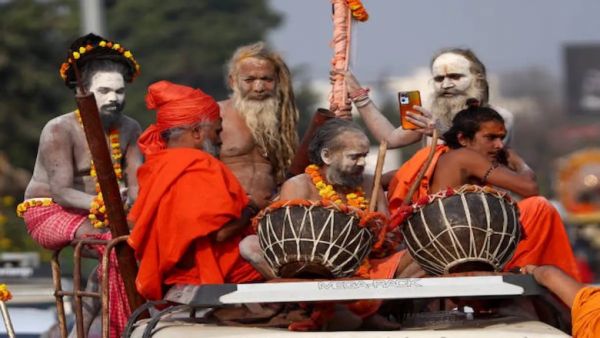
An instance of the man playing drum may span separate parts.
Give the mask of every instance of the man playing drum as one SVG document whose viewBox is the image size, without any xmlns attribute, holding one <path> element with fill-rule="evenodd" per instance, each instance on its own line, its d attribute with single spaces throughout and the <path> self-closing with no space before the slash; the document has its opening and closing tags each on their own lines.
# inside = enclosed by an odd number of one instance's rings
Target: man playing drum
<svg viewBox="0 0 600 338">
<path fill-rule="evenodd" d="M 281 189 L 280 200 L 330 201 L 365 211 L 368 205 L 367 196 L 371 196 L 372 189 L 377 189 L 379 195 L 376 210 L 387 215 L 387 202 L 381 187 L 373 187 L 373 177 L 364 174 L 366 156 L 369 150 L 369 141 L 363 130 L 353 123 L 343 119 L 332 119 L 323 124 L 317 131 L 309 146 L 309 158 L 312 164 L 306 168 L 305 173 L 292 177 L 284 183 Z M 362 327 L 381 329 L 398 329 L 398 325 L 389 321 L 377 313 L 381 301 L 359 301 L 350 304 L 346 307 L 337 305 L 335 313 L 328 322 L 328 327 L 343 330 L 350 330 Z M 356 274 L 364 278 L 376 279 L 400 277 L 423 277 L 424 271 L 410 258 L 405 249 L 384 258 L 367 258 L 368 262 L 361 270 L 366 266 L 366 271 L 360 271 Z"/>
<path fill-rule="evenodd" d="M 239 243 L 244 233 L 248 230 L 249 218 L 256 213 L 256 206 L 251 205 L 245 191 L 228 167 L 218 160 L 221 141 L 219 135 L 222 130 L 218 104 L 213 98 L 199 90 L 165 81 L 160 81 L 149 86 L 146 100 L 147 108 L 157 111 L 156 123 L 147 128 L 139 138 L 139 146 L 147 159 L 138 171 L 140 195 L 127 218 L 135 225 L 128 241 L 140 262 L 135 285 L 142 296 L 150 300 L 161 300 L 166 287 L 175 284 L 239 283 L 262 280 L 262 275 L 239 255 Z"/>
<path fill-rule="evenodd" d="M 458 113 L 453 120 L 453 124 L 443 137 L 447 145 L 437 145 L 431 164 L 425 172 L 416 192 L 412 197 L 413 202 L 443 189 L 460 187 L 465 184 L 491 185 L 506 189 L 525 198 L 517 203 L 520 210 L 520 220 L 525 232 L 525 238 L 519 243 L 513 257 L 505 267 L 506 270 L 519 266 L 530 264 L 550 264 L 558 266 L 574 278 L 580 279 L 574 256 L 562 222 L 557 211 L 545 198 L 537 196 L 538 190 L 534 173 L 513 150 L 505 150 L 503 140 L 506 134 L 503 118 L 492 108 L 479 106 L 477 100 L 469 99 L 469 108 Z M 389 187 L 388 197 L 391 213 L 395 213 L 401 206 L 420 169 L 425 165 L 430 148 L 426 147 L 418 152 L 397 171 Z"/>
</svg>

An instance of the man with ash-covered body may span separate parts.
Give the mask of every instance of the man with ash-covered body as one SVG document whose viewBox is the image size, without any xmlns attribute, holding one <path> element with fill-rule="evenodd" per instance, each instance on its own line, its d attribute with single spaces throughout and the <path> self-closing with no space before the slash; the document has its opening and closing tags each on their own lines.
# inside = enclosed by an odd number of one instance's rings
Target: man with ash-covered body
<svg viewBox="0 0 600 338">
<path fill-rule="evenodd" d="M 453 117 L 460 111 L 466 107 L 465 103 L 470 97 L 478 100 L 483 107 L 489 105 L 489 87 L 485 66 L 470 49 L 450 48 L 442 50 L 435 54 L 431 61 L 431 68 L 434 97 L 429 110 L 418 106 L 413 107 L 418 113 L 409 112 L 407 119 L 421 128 L 416 130 L 405 130 L 400 127 L 396 129 L 378 109 L 368 96 L 356 94 L 360 102 L 355 102 L 356 106 L 368 129 L 379 141 L 385 140 L 391 148 L 401 147 L 420 141 L 423 135 L 431 135 L 434 126 L 440 131 L 440 135 L 449 129 L 452 124 Z M 504 119 L 507 131 L 505 145 L 510 142 L 514 117 L 510 111 L 497 107 L 493 107 Z M 345 76 L 348 91 L 352 99 L 354 93 L 365 93 L 359 82 L 352 73 L 347 72 Z"/>
<path fill-rule="evenodd" d="M 278 54 L 268 49 L 264 43 L 260 42 L 238 48 L 229 62 L 227 72 L 227 84 L 233 90 L 230 98 L 220 102 L 223 130 L 221 134 L 222 144 L 220 159 L 231 169 L 253 201 L 261 208 L 270 204 L 278 189 L 285 179 L 287 169 L 291 163 L 297 146 L 297 138 L 296 125 L 298 117 L 298 111 L 295 105 L 289 69 Z"/>
<path fill-rule="evenodd" d="M 17 211 L 24 219 L 28 232 L 37 243 L 48 250 L 58 250 L 70 244 L 77 239 L 90 238 L 110 239 L 107 219 L 80 115 L 77 110 L 52 119 L 46 124 L 41 133 L 38 152 L 32 178 L 25 192 L 25 201 L 18 206 Z M 110 144 L 113 167 L 119 183 L 124 203 L 131 204 L 137 196 L 138 188 L 136 172 L 143 160 L 136 143 L 142 129 L 136 121 L 122 114 L 125 101 L 125 82 L 131 82 L 139 73 L 139 66 L 130 52 L 118 44 L 93 34 L 89 34 L 74 41 L 68 52 L 67 60 L 62 66 L 60 72 L 67 86 L 74 90 L 76 85 L 73 63 L 80 69 L 84 90 L 94 94 L 105 135 Z M 111 336 L 117 336 L 125 325 L 129 311 L 127 302 L 116 302 L 111 305 Z M 109 275 L 111 297 L 125 297 L 120 274 Z M 99 313 L 100 301 L 91 301 L 92 307 L 84 306 L 85 330 L 89 329 L 93 317 Z M 102 246 L 84 247 L 84 256 L 101 257 L 103 250 Z M 97 288 L 95 272 L 90 277 L 89 289 Z"/>
</svg>

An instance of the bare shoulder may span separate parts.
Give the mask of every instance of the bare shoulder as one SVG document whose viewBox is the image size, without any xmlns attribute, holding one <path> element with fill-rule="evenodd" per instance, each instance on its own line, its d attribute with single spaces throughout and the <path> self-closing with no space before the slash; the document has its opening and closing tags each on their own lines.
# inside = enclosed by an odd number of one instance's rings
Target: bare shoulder
<svg viewBox="0 0 600 338">
<path fill-rule="evenodd" d="M 303 173 L 295 176 L 289 179 L 284 182 L 281 188 L 280 198 L 283 200 L 296 199 L 300 198 L 303 199 L 310 199 L 311 193 L 312 182 L 307 174 Z"/>
<path fill-rule="evenodd" d="M 128 130 L 140 131 L 141 127 L 138 121 L 129 116 L 125 115 L 123 115 L 121 120 L 122 126 L 123 129 Z"/>
<path fill-rule="evenodd" d="M 221 117 L 223 117 L 231 112 L 232 108 L 232 101 L 231 99 L 228 99 L 224 100 L 218 101 L 218 104 L 220 109 L 220 113 Z"/>
<path fill-rule="evenodd" d="M 42 130 L 41 135 L 41 139 L 48 137 L 65 136 L 78 125 L 75 124 L 77 123 L 75 118 L 74 113 L 70 112 L 53 118 L 46 123 Z M 55 134 L 60 133 L 62 134 Z"/>
</svg>

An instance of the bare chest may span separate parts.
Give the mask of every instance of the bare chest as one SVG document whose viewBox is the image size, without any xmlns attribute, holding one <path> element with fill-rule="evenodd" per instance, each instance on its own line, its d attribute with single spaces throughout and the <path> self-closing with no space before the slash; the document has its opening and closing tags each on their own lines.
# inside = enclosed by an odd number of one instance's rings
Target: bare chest
<svg viewBox="0 0 600 338">
<path fill-rule="evenodd" d="M 222 141 L 221 152 L 222 157 L 234 157 L 251 154 L 255 150 L 256 146 L 254 139 L 250 130 L 247 126 L 245 120 L 240 116 L 234 112 L 229 111 L 228 113 L 223 115 L 223 121 L 222 125 L 223 129 L 220 135 Z"/>
</svg>

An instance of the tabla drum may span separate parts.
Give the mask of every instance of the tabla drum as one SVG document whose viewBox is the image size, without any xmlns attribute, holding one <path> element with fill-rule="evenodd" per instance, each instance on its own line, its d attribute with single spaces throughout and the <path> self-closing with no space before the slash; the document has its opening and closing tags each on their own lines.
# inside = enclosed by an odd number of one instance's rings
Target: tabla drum
<svg viewBox="0 0 600 338">
<path fill-rule="evenodd" d="M 466 185 L 456 189 L 449 189 L 429 196 L 425 199 L 412 205 L 413 213 L 402 223 L 402 232 L 407 246 L 412 256 L 426 272 L 436 275 L 458 272 L 475 271 L 500 271 L 513 255 L 521 236 L 521 228 L 518 208 L 506 193 L 487 187 Z"/>
<path fill-rule="evenodd" d="M 385 224 L 385 217 L 378 213 L 367 213 L 323 201 L 316 202 L 303 200 L 277 202 L 262 210 L 253 221 L 257 231 L 259 242 L 266 260 L 278 277 L 287 278 L 325 278 L 344 277 L 353 275 L 370 252 Z"/>
</svg>

